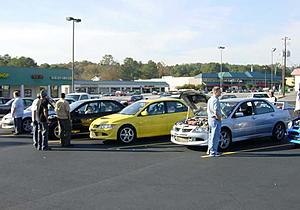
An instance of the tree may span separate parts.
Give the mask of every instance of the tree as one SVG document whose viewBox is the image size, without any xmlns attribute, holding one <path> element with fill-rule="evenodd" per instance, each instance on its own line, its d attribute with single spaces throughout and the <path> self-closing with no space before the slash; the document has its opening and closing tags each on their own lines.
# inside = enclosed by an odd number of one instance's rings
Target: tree
<svg viewBox="0 0 300 210">
<path fill-rule="evenodd" d="M 141 78 L 143 79 L 158 78 L 159 72 L 158 74 L 158 69 L 156 63 L 151 60 L 149 60 L 148 63 L 143 65 L 141 69 Z"/>
<path fill-rule="evenodd" d="M 19 58 L 16 58 L 18 57 L 13 58 L 8 62 L 7 66 L 24 67 L 37 67 L 37 63 L 31 58 L 27 57 L 23 57 L 23 56 Z"/>
<path fill-rule="evenodd" d="M 100 65 L 116 65 L 119 64 L 115 61 L 114 60 L 114 59 L 112 55 L 104 55 L 102 58 L 101 62 L 100 60 Z"/>
<path fill-rule="evenodd" d="M 47 63 L 43 63 L 45 64 L 41 64 L 40 67 L 43 68 L 50 68 L 51 66 Z"/>
<path fill-rule="evenodd" d="M 133 80 L 138 78 L 140 74 L 140 67 L 139 63 L 131 58 L 130 59 L 129 57 L 124 59 L 124 63 L 125 64 L 121 65 L 121 70 L 120 75 L 123 80 Z"/>
</svg>

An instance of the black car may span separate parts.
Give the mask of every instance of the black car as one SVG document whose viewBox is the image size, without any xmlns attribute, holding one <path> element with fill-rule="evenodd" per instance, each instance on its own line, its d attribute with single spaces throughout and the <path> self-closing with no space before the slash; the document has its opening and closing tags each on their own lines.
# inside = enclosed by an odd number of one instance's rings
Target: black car
<svg viewBox="0 0 300 210">
<path fill-rule="evenodd" d="M 4 104 L 0 104 L 0 115 L 4 115 L 9 113 L 11 111 L 11 107 L 14 100 L 15 99 L 12 99 L 10 100 Z M 34 99 L 30 98 L 23 98 L 24 105 L 24 109 L 25 109 L 30 106 L 31 106 L 32 103 Z"/>
<path fill-rule="evenodd" d="M 70 104 L 71 117 L 72 123 L 72 134 L 89 134 L 89 127 L 92 121 L 100 117 L 107 115 L 116 113 L 122 110 L 125 106 L 119 102 L 114 100 L 104 99 L 87 99 L 89 100 L 84 100 L 73 102 L 75 103 Z M 58 139 L 59 137 L 57 118 L 56 114 L 53 112 L 49 117 L 50 124 L 49 127 L 49 137 L 53 139 Z"/>
</svg>

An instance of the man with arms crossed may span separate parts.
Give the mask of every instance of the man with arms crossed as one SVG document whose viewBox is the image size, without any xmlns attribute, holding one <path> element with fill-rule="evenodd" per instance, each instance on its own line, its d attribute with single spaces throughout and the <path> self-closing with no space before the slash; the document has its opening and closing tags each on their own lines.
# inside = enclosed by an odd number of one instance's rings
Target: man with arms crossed
<svg viewBox="0 0 300 210">
<path fill-rule="evenodd" d="M 220 103 L 218 98 L 221 94 L 221 91 L 219 87 L 214 87 L 212 91 L 214 93 L 208 101 L 207 108 L 208 119 L 209 129 L 208 150 L 209 156 L 213 157 L 217 157 L 221 155 L 218 151 L 218 147 L 220 138 L 221 126 L 221 112 Z"/>
</svg>

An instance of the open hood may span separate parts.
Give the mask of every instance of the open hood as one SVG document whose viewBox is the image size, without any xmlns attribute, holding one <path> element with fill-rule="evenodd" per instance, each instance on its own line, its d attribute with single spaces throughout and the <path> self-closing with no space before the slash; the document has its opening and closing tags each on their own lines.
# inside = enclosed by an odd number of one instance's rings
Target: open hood
<svg viewBox="0 0 300 210">
<path fill-rule="evenodd" d="M 184 100 L 192 111 L 193 111 L 194 114 L 201 112 L 206 112 L 207 106 L 207 102 L 209 98 L 209 97 L 205 95 L 205 94 L 198 91 L 192 90 L 187 90 L 189 91 L 185 91 L 180 94 L 180 98 Z"/>
</svg>

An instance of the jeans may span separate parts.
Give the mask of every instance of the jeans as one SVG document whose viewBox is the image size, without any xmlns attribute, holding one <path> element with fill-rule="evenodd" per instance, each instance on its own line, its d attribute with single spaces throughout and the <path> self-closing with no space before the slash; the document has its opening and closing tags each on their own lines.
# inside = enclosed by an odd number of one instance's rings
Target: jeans
<svg viewBox="0 0 300 210">
<path fill-rule="evenodd" d="M 47 149 L 48 147 L 48 139 L 49 127 L 47 122 L 40 122 L 39 125 L 39 138 L 40 136 L 38 143 L 38 147 L 42 149 Z"/>
<path fill-rule="evenodd" d="M 33 132 L 33 143 L 34 147 L 36 147 L 37 149 L 38 145 L 39 139 L 41 139 L 41 136 L 39 136 L 40 132 L 39 134 L 39 122 L 35 121 L 33 123 L 32 134 Z"/>
<path fill-rule="evenodd" d="M 221 126 L 221 121 L 219 121 L 215 118 L 209 118 L 208 121 L 209 127 L 209 131 L 208 148 L 208 152 L 209 150 L 210 154 L 214 154 L 218 152 L 218 147 L 220 138 Z"/>
<path fill-rule="evenodd" d="M 71 121 L 68 119 L 58 119 L 59 131 L 59 132 L 61 143 L 62 146 L 66 146 L 70 145 L 71 137 Z"/>
<path fill-rule="evenodd" d="M 20 118 L 14 118 L 14 130 L 16 131 L 13 131 L 17 134 L 23 133 L 22 132 L 22 117 L 18 117 Z"/>
</svg>

